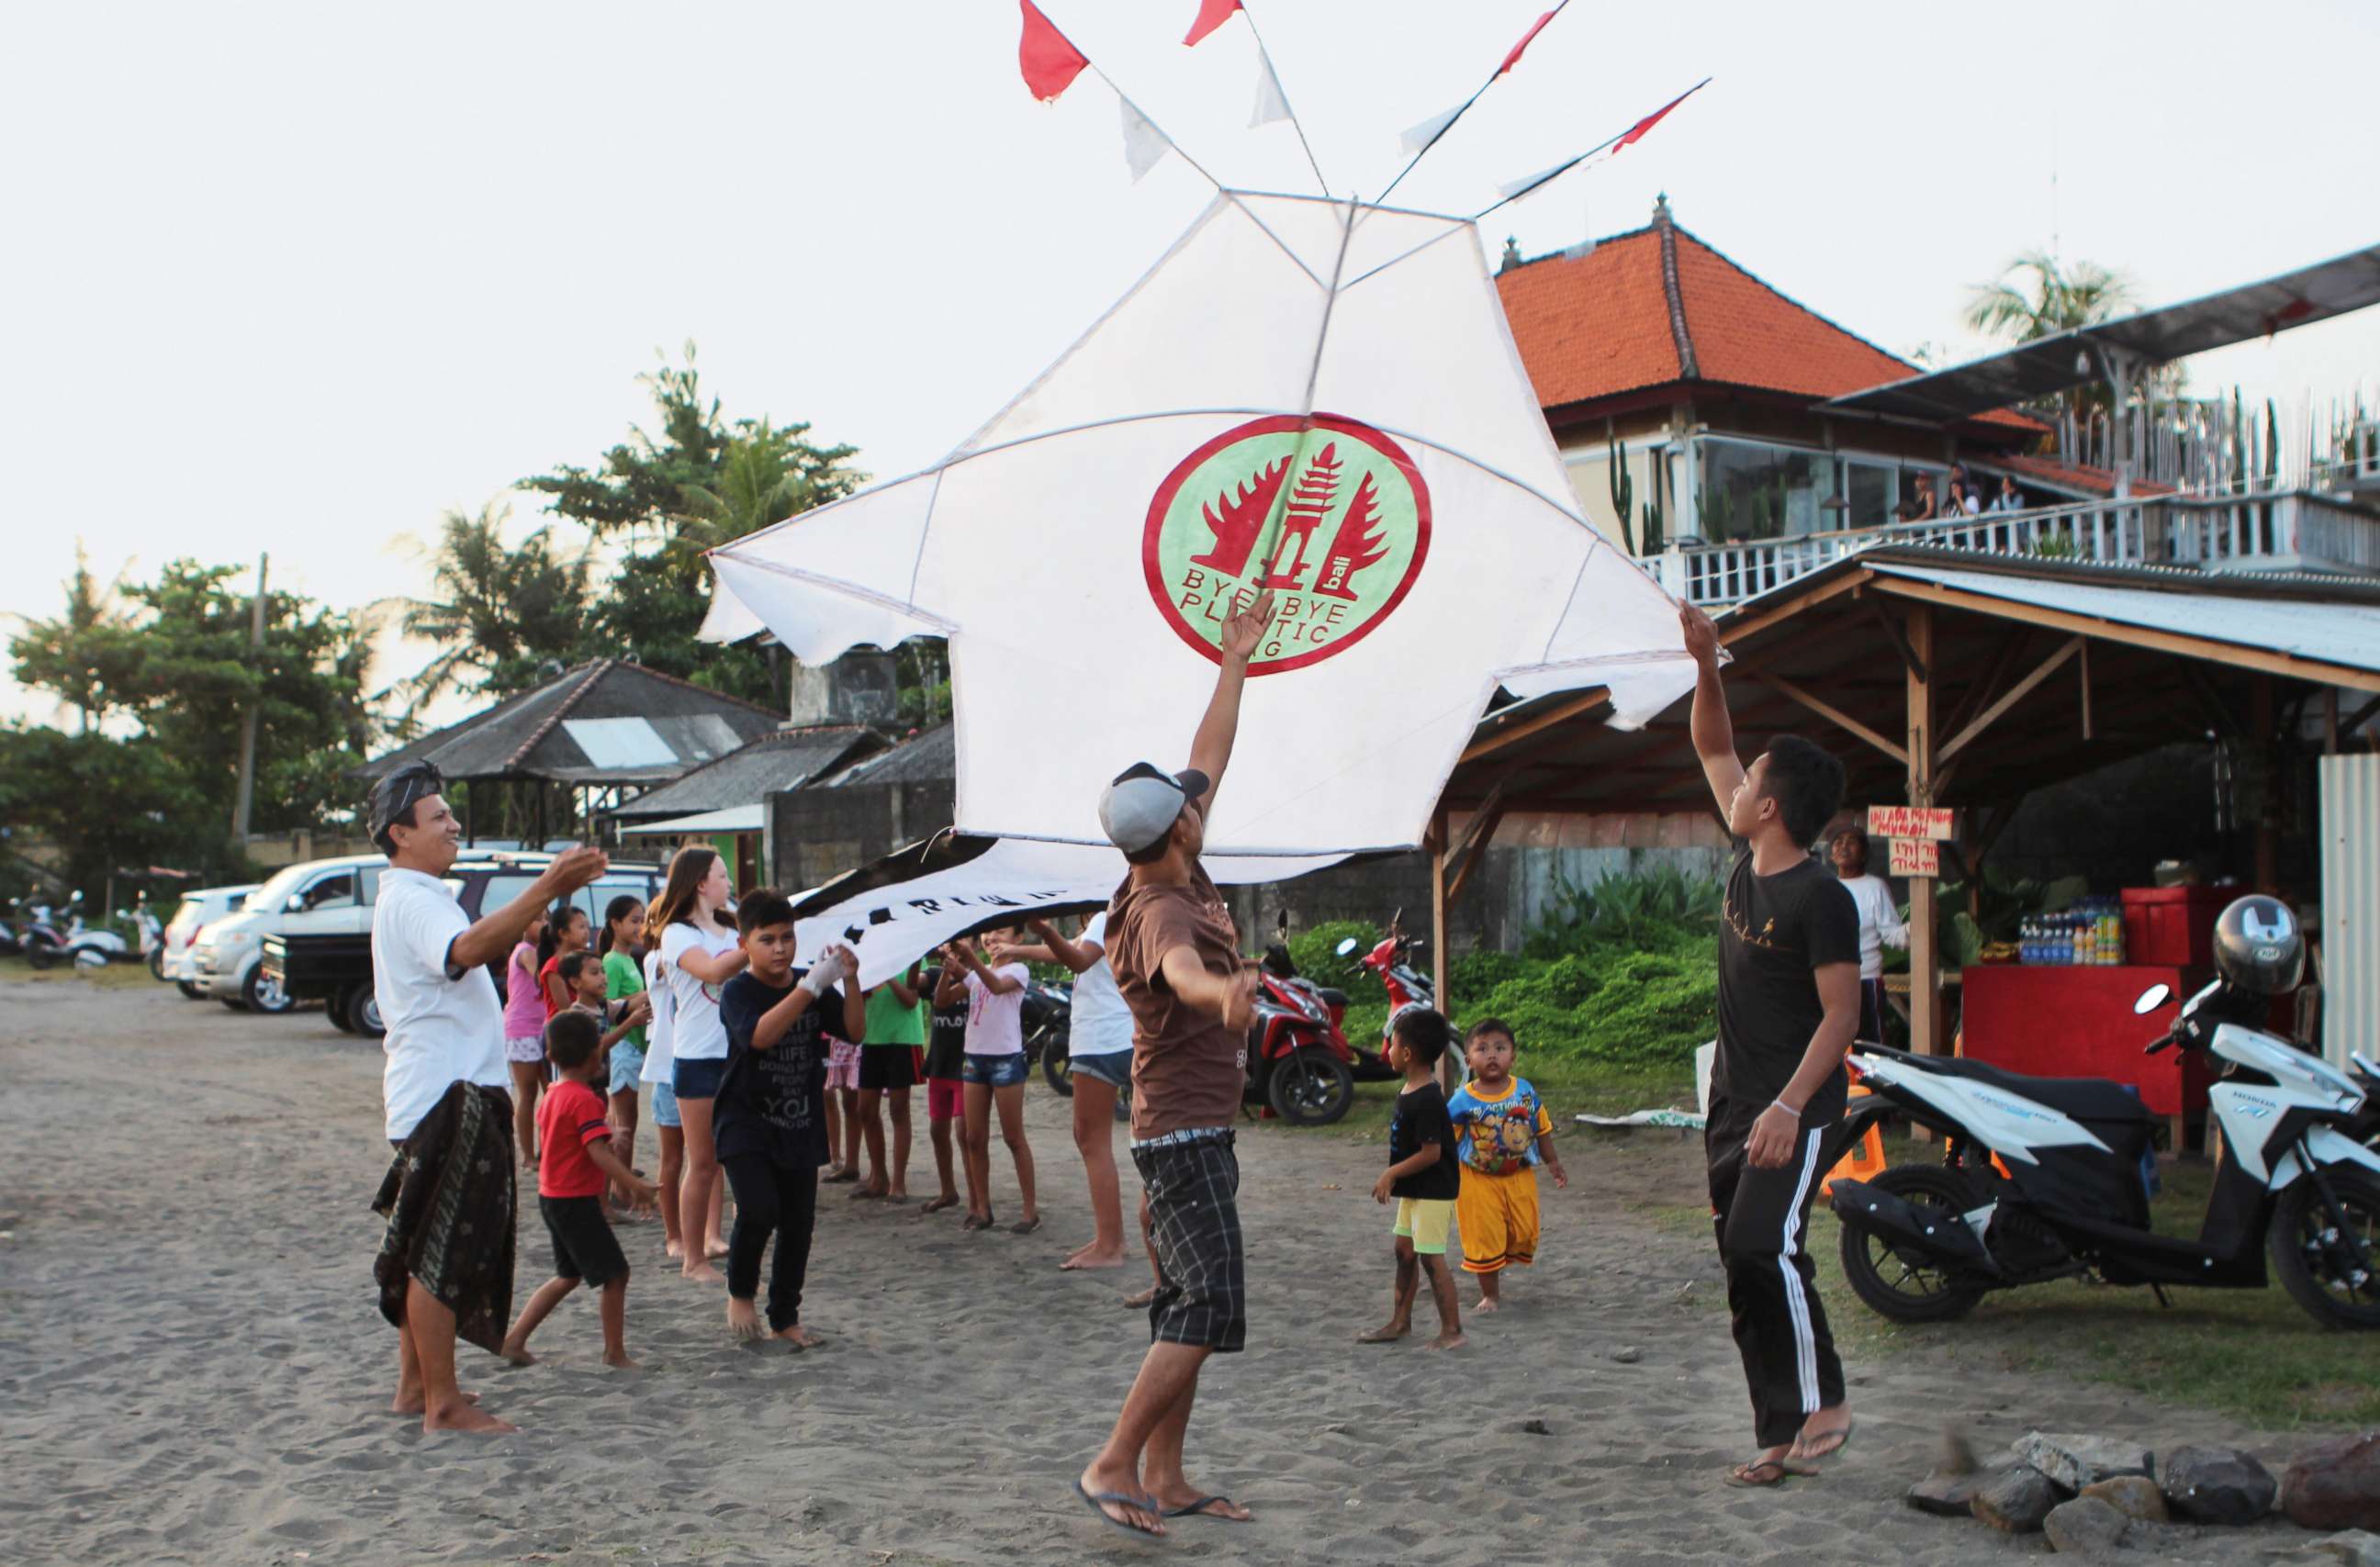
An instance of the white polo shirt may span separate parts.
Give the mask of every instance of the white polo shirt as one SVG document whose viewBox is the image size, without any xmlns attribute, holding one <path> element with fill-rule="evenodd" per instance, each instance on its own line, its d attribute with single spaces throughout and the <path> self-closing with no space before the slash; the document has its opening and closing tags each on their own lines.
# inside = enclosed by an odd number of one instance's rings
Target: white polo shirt
<svg viewBox="0 0 2380 1567">
<path fill-rule="evenodd" d="M 381 874 L 373 919 L 371 949 L 376 996 L 385 1026 L 383 1084 L 387 1137 L 405 1139 L 457 1080 L 504 1088 L 509 1081 L 504 1057 L 503 1008 L 493 982 L 483 965 L 455 977 L 448 968 L 449 950 L 470 923 L 444 882 L 418 871 L 392 867 Z"/>
</svg>

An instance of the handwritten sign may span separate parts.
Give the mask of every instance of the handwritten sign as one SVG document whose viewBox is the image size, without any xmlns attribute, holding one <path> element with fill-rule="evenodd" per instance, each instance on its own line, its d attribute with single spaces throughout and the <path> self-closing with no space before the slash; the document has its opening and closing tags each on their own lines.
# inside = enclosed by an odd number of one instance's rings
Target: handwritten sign
<svg viewBox="0 0 2380 1567">
<path fill-rule="evenodd" d="M 1954 812 L 1950 808 L 1894 806 L 1870 806 L 1868 809 L 1867 830 L 1870 835 L 1896 839 L 1922 839 L 1936 842 L 1950 841 L 1954 836 Z"/>
<path fill-rule="evenodd" d="M 1919 877 L 1935 878 L 1939 876 L 1939 852 L 1937 843 L 1932 839 L 1895 837 L 1889 840 L 1889 875 L 1898 878 Z"/>
</svg>

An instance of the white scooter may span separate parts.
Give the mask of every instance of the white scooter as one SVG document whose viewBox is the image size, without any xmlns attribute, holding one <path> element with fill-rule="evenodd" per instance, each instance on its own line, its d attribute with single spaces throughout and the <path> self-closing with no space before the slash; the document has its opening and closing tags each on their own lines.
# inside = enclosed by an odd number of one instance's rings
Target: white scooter
<svg viewBox="0 0 2380 1567">
<path fill-rule="evenodd" d="M 1865 1305 L 1900 1321 L 1945 1320 L 1965 1315 L 1989 1291 L 2088 1274 L 2112 1283 L 2264 1288 L 2270 1269 L 2298 1304 L 2325 1326 L 2380 1330 L 2380 1157 L 2368 1147 L 2380 1068 L 2360 1054 L 2344 1073 L 2263 1027 L 2271 997 L 2295 986 L 2303 957 L 2294 917 L 2275 899 L 2250 896 L 2227 908 L 2216 931 L 2220 978 L 2186 1000 L 2170 1029 L 2146 1048 L 2200 1051 L 2221 1066 L 2208 1100 L 2223 1139 L 2208 1209 L 2195 1241 L 2158 1234 L 2150 1228 L 2144 1168 L 2153 1121 L 2132 1091 L 2107 1080 L 2024 1077 L 1967 1058 L 1920 1057 L 1863 1046 L 1852 1059 L 1871 1096 L 1857 1102 L 1838 1137 L 1855 1140 L 1876 1117 L 1894 1111 L 1945 1136 L 1945 1163 L 1894 1165 L 1871 1182 L 1836 1181 L 1831 1203 L 1841 1222 L 1845 1278 Z M 2143 1017 L 2171 1003 L 2168 987 L 2153 986 L 2134 1008 Z M 2244 954 L 2226 963 L 2227 944 Z"/>
<path fill-rule="evenodd" d="M 22 935 L 25 954 L 33 968 L 45 969 L 58 964 L 70 963 L 85 967 L 102 966 L 131 955 L 125 937 L 112 930 L 87 927 L 79 910 L 84 894 L 78 889 L 69 900 L 67 923 L 61 929 L 45 905 L 34 908 L 34 920 Z"/>
</svg>

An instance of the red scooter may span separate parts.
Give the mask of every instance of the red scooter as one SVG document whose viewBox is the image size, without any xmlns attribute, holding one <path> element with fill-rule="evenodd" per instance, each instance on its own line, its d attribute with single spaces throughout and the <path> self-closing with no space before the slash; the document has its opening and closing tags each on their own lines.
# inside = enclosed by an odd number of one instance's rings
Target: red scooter
<svg viewBox="0 0 2380 1567">
<path fill-rule="evenodd" d="M 1248 1036 L 1248 1075 L 1243 1101 L 1297 1125 L 1326 1125 L 1342 1118 L 1352 1105 L 1359 1059 L 1347 1043 L 1341 1025 L 1348 1000 L 1344 993 L 1299 977 L 1287 948 L 1287 915 L 1281 913 L 1277 937 L 1257 967 L 1259 981 Z"/>
<path fill-rule="evenodd" d="M 1393 914 L 1384 939 L 1359 961 L 1381 980 L 1390 1002 L 1390 1021 L 1409 1006 L 1436 1007 L 1434 982 L 1413 966 L 1414 957 L 1427 943 L 1402 931 L 1402 907 Z M 1352 937 L 1342 941 L 1335 951 L 1342 958 L 1354 954 L 1359 943 Z M 1387 1037 L 1385 1026 L 1379 1047 L 1384 1052 Z M 1382 1075 L 1393 1075 L 1383 1063 Z"/>
</svg>

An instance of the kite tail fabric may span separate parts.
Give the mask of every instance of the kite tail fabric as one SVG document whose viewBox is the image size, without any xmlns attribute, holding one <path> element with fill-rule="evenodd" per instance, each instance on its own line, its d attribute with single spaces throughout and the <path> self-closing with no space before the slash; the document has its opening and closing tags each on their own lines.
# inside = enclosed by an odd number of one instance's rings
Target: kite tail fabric
<svg viewBox="0 0 2380 1567">
<path fill-rule="evenodd" d="M 409 1282 L 419 1282 L 431 1295 L 455 1314 L 457 1338 L 498 1354 L 510 1321 L 515 1259 L 516 1202 L 511 1099 L 502 1088 L 457 1082 L 399 1146 L 371 1208 L 388 1222 L 373 1269 L 382 1317 L 401 1329 Z"/>
</svg>

